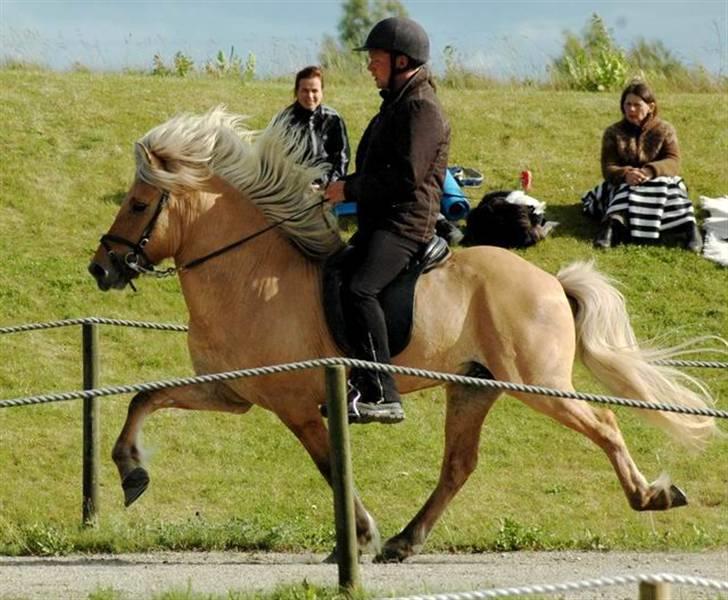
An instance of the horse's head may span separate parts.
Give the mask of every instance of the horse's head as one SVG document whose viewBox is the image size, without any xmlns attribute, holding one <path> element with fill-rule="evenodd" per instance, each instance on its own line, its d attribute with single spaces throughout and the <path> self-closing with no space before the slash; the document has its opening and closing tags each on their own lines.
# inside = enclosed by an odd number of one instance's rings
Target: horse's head
<svg viewBox="0 0 728 600">
<path fill-rule="evenodd" d="M 100 244 L 88 268 L 91 275 L 95 278 L 100 289 L 104 291 L 114 288 L 122 289 L 141 273 L 150 271 L 157 262 L 170 255 L 165 241 L 168 222 L 165 209 L 170 197 L 169 192 L 146 182 L 138 176 L 125 198 L 117 215 L 109 231 L 101 237 Z M 164 170 L 162 161 L 141 144 L 136 144 L 137 163 L 146 162 L 146 167 L 156 170 Z"/>
<path fill-rule="evenodd" d="M 190 197 L 199 198 L 198 192 L 210 192 L 219 180 L 232 189 L 238 198 L 237 212 L 244 206 L 252 207 L 292 240 L 309 257 L 319 260 L 341 249 L 342 243 L 335 217 L 321 206 L 320 196 L 312 191 L 311 184 L 321 176 L 323 166 L 305 163 L 305 148 L 295 136 L 289 135 L 283 124 L 274 125 L 254 136 L 242 126 L 242 117 L 233 115 L 218 107 L 202 115 L 179 115 L 149 131 L 136 145 L 136 178 L 110 230 L 103 237 L 88 269 L 101 289 L 122 288 L 140 274 L 165 272 L 154 271 L 154 264 L 173 255 L 179 260 L 182 240 L 188 245 L 194 236 L 190 233 L 190 210 L 198 216 L 203 207 L 199 202 L 191 209 Z M 238 230 L 245 237 L 244 227 L 251 219 L 223 220 L 222 224 L 236 224 L 235 231 L 226 232 L 231 240 Z M 207 259 L 208 249 L 195 258 Z M 200 236 L 210 237 L 211 229 L 207 228 Z M 201 264 L 201 260 L 192 260 L 191 264 Z M 183 263 L 180 270 L 186 269 L 189 263 Z"/>
</svg>

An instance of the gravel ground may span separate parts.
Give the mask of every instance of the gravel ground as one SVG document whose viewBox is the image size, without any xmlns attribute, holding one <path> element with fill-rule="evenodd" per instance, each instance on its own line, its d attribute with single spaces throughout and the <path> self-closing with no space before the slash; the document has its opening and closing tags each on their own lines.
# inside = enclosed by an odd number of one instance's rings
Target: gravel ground
<svg viewBox="0 0 728 600">
<path fill-rule="evenodd" d="M 337 565 L 321 564 L 324 556 L 314 554 L 248 553 L 155 553 L 143 554 L 52 557 L 0 557 L 0 599 L 29 599 L 86 599 L 91 592 L 112 588 L 126 599 L 141 600 L 163 592 L 189 589 L 199 593 L 224 595 L 229 591 L 267 591 L 281 584 L 301 584 L 304 580 L 320 586 L 335 586 L 338 581 Z M 553 584 L 612 576 L 665 573 L 728 581 L 728 549 L 719 552 L 697 553 L 650 553 L 524 552 L 459 555 L 424 554 L 401 564 L 374 564 L 366 556 L 361 565 L 361 582 L 368 593 L 384 596 L 469 591 L 547 583 Z M 572 599 L 634 599 L 638 597 L 637 583 L 615 586 L 584 589 L 550 597 Z M 672 585 L 672 599 L 728 599 L 728 590 L 720 593 L 703 587 Z"/>
</svg>

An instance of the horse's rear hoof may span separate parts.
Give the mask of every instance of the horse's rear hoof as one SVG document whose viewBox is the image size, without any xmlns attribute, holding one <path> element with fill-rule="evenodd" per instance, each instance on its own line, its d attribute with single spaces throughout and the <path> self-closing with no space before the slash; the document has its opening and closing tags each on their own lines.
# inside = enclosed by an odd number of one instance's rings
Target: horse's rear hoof
<svg viewBox="0 0 728 600">
<path fill-rule="evenodd" d="M 381 552 L 374 557 L 373 562 L 382 564 L 383 563 L 399 563 L 404 561 L 407 556 L 394 551 L 388 550 L 385 546 Z"/>
<path fill-rule="evenodd" d="M 323 564 L 337 564 L 338 562 L 338 556 L 336 547 L 334 547 L 334 548 L 328 556 L 323 560 Z"/>
<path fill-rule="evenodd" d="M 678 487 L 674 485 L 671 485 L 670 490 L 671 502 L 670 507 L 675 508 L 688 505 L 687 497 L 684 492 Z"/>
<path fill-rule="evenodd" d="M 137 467 L 127 474 L 122 483 L 125 499 L 125 507 L 129 506 L 141 496 L 148 487 L 150 480 L 149 476 L 145 469 L 141 467 Z"/>
<path fill-rule="evenodd" d="M 397 536 L 395 536 L 386 542 L 380 553 L 374 557 L 374 562 L 379 563 L 388 563 L 401 562 L 414 554 L 411 544 L 407 541 Z"/>
</svg>

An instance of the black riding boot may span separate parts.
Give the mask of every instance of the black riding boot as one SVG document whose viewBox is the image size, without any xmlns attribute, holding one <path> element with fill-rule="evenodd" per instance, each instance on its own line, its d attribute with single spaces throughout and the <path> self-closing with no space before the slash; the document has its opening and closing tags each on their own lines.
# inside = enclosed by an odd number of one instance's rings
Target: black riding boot
<svg viewBox="0 0 728 600">
<path fill-rule="evenodd" d="M 620 242 L 625 241 L 628 236 L 625 218 L 622 213 L 613 213 L 606 218 L 600 231 L 594 241 L 594 246 L 598 248 L 607 249 Z"/>
<path fill-rule="evenodd" d="M 422 250 L 422 244 L 384 230 L 376 230 L 367 238 L 362 238 L 356 248 L 360 255 L 347 286 L 348 304 L 346 314 L 350 329 L 352 350 L 356 358 L 382 364 L 390 364 L 391 360 L 386 319 L 378 298 L 379 293 L 405 269 L 415 254 Z M 350 372 L 350 385 L 348 394 L 349 418 L 350 423 L 367 423 L 371 422 L 394 423 L 404 420 L 404 413 L 394 379 L 391 374 L 370 369 L 356 368 Z"/>
<path fill-rule="evenodd" d="M 612 246 L 613 236 L 614 235 L 612 219 L 607 219 L 603 224 L 601 229 L 594 240 L 593 244 L 595 248 L 607 249 Z"/>
<path fill-rule="evenodd" d="M 353 368 L 350 375 L 347 392 L 348 418 L 350 423 L 368 423 L 372 422 L 389 423 L 397 423 L 402 421 L 405 417 L 400 398 L 392 374 Z"/>
<path fill-rule="evenodd" d="M 699 227 L 696 222 L 687 223 L 686 230 L 686 237 L 685 246 L 688 250 L 699 254 L 702 250 L 703 242 Z"/>
</svg>

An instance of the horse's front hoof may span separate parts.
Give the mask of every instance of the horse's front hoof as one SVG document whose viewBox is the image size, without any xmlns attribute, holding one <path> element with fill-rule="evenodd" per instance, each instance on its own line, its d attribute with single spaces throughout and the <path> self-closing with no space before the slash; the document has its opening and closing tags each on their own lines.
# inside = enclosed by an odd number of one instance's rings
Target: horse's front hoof
<svg viewBox="0 0 728 600">
<path fill-rule="evenodd" d="M 374 557 L 374 562 L 379 563 L 388 563 L 401 562 L 415 553 L 410 543 L 399 537 L 394 537 L 387 541 L 379 554 Z"/>
<path fill-rule="evenodd" d="M 122 486 L 125 498 L 125 507 L 129 506 L 141 496 L 146 490 L 149 484 L 150 480 L 149 476 L 145 469 L 141 467 L 137 467 L 125 476 L 122 482 Z"/>
<path fill-rule="evenodd" d="M 688 505 L 687 497 L 684 492 L 678 487 L 672 484 L 669 491 L 671 499 L 670 508 L 675 508 Z"/>
<path fill-rule="evenodd" d="M 687 505 L 688 503 L 686 495 L 681 489 L 669 482 L 669 480 L 659 480 L 650 486 L 649 492 L 644 502 L 633 504 L 632 507 L 639 511 L 662 511 Z"/>
</svg>

